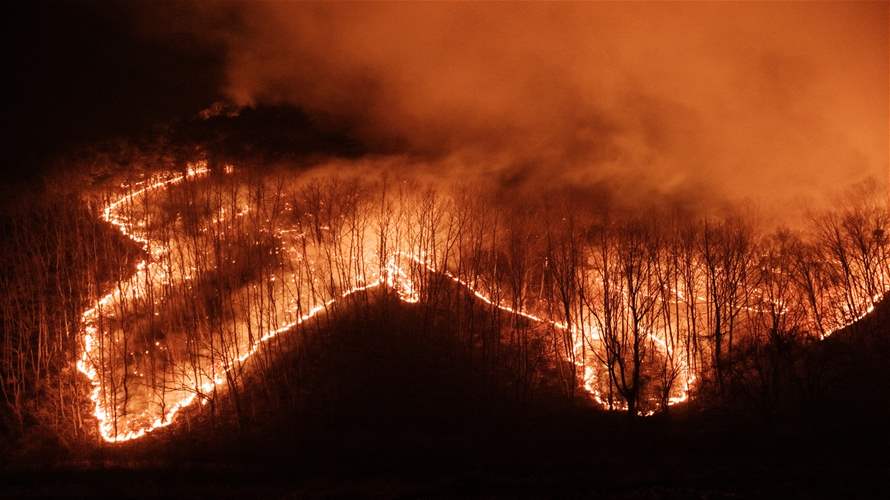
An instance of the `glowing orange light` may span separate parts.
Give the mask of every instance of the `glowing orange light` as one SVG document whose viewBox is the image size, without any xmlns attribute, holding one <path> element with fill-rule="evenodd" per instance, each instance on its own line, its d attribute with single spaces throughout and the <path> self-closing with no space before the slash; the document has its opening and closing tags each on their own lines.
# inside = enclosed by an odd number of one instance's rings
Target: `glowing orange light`
<svg viewBox="0 0 890 500">
<path fill-rule="evenodd" d="M 423 253 L 414 253 L 397 250 L 387 255 L 382 266 L 371 279 L 360 275 L 354 277 L 356 285 L 327 300 L 312 306 L 303 314 L 262 335 L 231 361 L 243 363 L 256 353 L 265 342 L 296 327 L 326 310 L 339 300 L 353 294 L 383 286 L 393 290 L 401 300 L 407 303 L 417 303 L 421 298 L 421 292 L 400 263 L 404 261 L 416 269 L 445 276 L 487 305 L 534 322 L 568 332 L 572 339 L 572 361 L 580 372 L 580 385 L 591 399 L 605 408 L 626 409 L 621 403 L 609 402 L 600 392 L 595 360 L 585 357 L 585 341 L 602 341 L 601 332 L 592 324 L 577 325 L 545 318 L 528 311 L 503 304 L 446 269 L 437 269 Z M 194 392 L 184 395 L 165 407 L 162 415 L 154 416 L 148 415 L 138 420 L 136 426 L 117 430 L 111 410 L 102 398 L 104 381 L 92 358 L 100 337 L 98 322 L 103 310 L 119 300 L 122 292 L 118 288 L 101 297 L 81 315 L 82 350 L 75 366 L 91 383 L 90 398 L 98 425 L 99 435 L 107 442 L 120 442 L 138 439 L 153 431 L 171 425 L 180 411 L 199 400 L 205 405 L 208 399 L 198 392 L 209 393 L 225 381 L 225 374 L 236 365 L 228 362 L 205 381 L 200 382 Z M 151 241 L 141 222 L 134 223 L 120 213 L 120 209 L 147 193 L 168 188 L 189 179 L 206 176 L 210 171 L 205 162 L 187 165 L 186 173 L 154 177 L 140 184 L 138 188 L 110 202 L 103 208 L 102 218 L 126 237 L 139 244 L 146 253 L 146 259 L 139 261 L 131 278 L 134 293 L 140 297 L 147 293 L 147 286 L 139 284 L 152 279 L 166 282 L 170 279 L 159 262 L 170 250 L 159 242 Z M 680 388 L 672 388 L 666 404 L 673 405 L 687 401 L 698 376 L 682 362 L 679 367 Z M 664 337 L 653 331 L 646 335 L 656 350 L 668 357 L 671 349 Z M 293 229 L 282 229 L 276 234 L 280 239 L 290 232 L 300 239 L 304 235 Z M 871 312 L 880 296 L 872 297 L 865 312 L 853 321 Z M 210 220 L 217 224 L 227 217 L 226 211 L 222 209 Z M 678 290 L 673 290 L 674 301 L 687 301 L 686 297 Z M 246 207 L 235 211 L 234 217 L 244 216 L 250 210 Z M 234 172 L 234 167 L 226 165 L 223 172 L 230 174 Z M 844 326 L 840 325 L 826 333 L 825 338 Z M 784 304 L 778 304 L 783 315 L 787 310 Z M 191 275 L 184 275 L 182 280 L 191 280 Z M 646 416 L 654 412 L 650 410 L 640 413 Z M 277 281 L 273 275 L 269 282 Z"/>
</svg>

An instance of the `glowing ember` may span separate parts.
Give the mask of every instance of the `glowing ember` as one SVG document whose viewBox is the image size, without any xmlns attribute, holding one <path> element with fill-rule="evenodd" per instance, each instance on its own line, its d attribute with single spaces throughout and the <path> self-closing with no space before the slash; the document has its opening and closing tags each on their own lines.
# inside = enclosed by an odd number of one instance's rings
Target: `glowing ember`
<svg viewBox="0 0 890 500">
<path fill-rule="evenodd" d="M 205 162 L 190 164 L 184 173 L 155 177 L 137 185 L 131 191 L 105 205 L 101 218 L 142 248 L 147 256 L 136 264 L 133 274 L 83 312 L 81 317 L 82 347 L 76 368 L 91 381 L 90 397 L 100 436 L 107 442 L 130 441 L 173 423 L 178 413 L 198 400 L 204 404 L 232 370 L 249 360 L 266 342 L 321 314 L 345 297 L 382 286 L 392 290 L 405 303 L 418 303 L 425 288 L 412 278 L 412 272 L 446 277 L 484 304 L 562 333 L 567 350 L 560 354 L 578 372 L 578 384 L 592 400 L 604 408 L 622 410 L 628 405 L 612 396 L 610 380 L 600 380 L 604 360 L 597 355 L 606 339 L 590 317 L 559 321 L 529 309 L 507 305 L 480 285 L 474 285 L 443 266 L 438 266 L 424 253 L 392 249 L 372 256 L 360 246 L 362 236 L 333 236 L 336 229 L 315 219 L 311 227 L 284 227 L 268 231 L 276 244 L 268 249 L 268 255 L 286 254 L 292 261 L 304 264 L 300 270 L 284 267 L 263 278 L 269 300 L 288 305 L 287 309 L 232 319 L 235 341 L 229 346 L 194 349 L 196 360 L 192 370 L 170 366 L 171 377 L 176 387 L 158 397 L 140 386 L 131 389 L 120 403 L 114 377 L 146 377 L 137 364 L 117 366 L 104 359 L 106 349 L 115 349 L 135 359 L 140 355 L 150 356 L 152 348 L 175 360 L 167 342 L 152 338 L 144 349 L 126 345 L 126 324 L 121 321 L 130 309 L 144 303 L 154 317 L 162 313 L 154 308 L 161 304 L 155 297 L 165 287 L 185 283 L 189 291 L 198 278 L 197 263 L 184 257 L 179 242 L 152 237 L 153 216 L 144 215 L 137 222 L 132 215 L 134 206 L 175 185 L 205 177 L 211 172 Z M 670 374 L 664 385 L 662 404 L 673 405 L 687 401 L 699 375 L 684 361 L 685 347 L 656 326 L 644 328 L 644 338 L 656 358 L 670 360 Z M 216 206 L 207 217 L 210 225 L 198 225 L 196 234 L 227 234 L 231 224 L 264 217 L 262 211 L 250 208 L 251 196 L 234 193 L 229 207 Z M 670 290 L 664 302 L 695 307 L 707 299 L 690 292 L 691 300 L 679 289 L 663 285 L 660 290 Z M 307 252 L 309 241 L 333 241 L 346 250 L 339 253 Z M 865 312 L 848 321 L 834 323 L 824 337 L 871 312 L 880 295 L 867 299 Z M 765 305 L 784 316 L 789 311 L 785 303 L 753 290 Z M 324 264 L 337 271 L 338 279 L 322 280 L 312 270 Z M 289 284 L 300 279 L 310 284 L 307 290 L 293 290 Z M 185 271 L 171 272 L 170 259 L 179 258 Z M 265 227 L 249 243 L 260 248 Z M 758 306 L 742 306 L 753 315 L 767 312 Z M 260 286 L 247 284 L 245 293 L 258 293 Z M 225 264 L 237 265 L 241 257 L 227 257 Z M 641 416 L 655 413 L 651 407 L 638 409 Z M 228 164 L 221 173 L 231 175 L 236 170 Z M 128 404 L 138 407 L 137 412 L 128 412 Z M 608 396 L 602 393 L 606 384 L 611 389 Z M 284 211 L 294 211 L 294 206 L 289 203 Z"/>
</svg>

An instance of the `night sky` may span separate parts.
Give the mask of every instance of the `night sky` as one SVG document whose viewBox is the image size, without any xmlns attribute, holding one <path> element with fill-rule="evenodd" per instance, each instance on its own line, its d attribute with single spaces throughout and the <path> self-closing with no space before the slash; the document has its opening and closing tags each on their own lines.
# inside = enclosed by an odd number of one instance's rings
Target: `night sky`
<svg viewBox="0 0 890 500">
<path fill-rule="evenodd" d="M 218 99 L 221 79 L 222 51 L 187 35 L 162 38 L 147 36 L 140 27 L 140 11 L 127 2 L 29 2 L 6 12 L 4 29 L 8 80 L 12 84 L 5 102 L 4 139 L 7 143 L 4 170 L 6 181 L 27 181 L 48 168 L 48 162 L 70 148 L 145 131 L 150 126 L 194 113 Z M 179 4 L 157 3 L 157 8 L 181 8 Z"/>
</svg>

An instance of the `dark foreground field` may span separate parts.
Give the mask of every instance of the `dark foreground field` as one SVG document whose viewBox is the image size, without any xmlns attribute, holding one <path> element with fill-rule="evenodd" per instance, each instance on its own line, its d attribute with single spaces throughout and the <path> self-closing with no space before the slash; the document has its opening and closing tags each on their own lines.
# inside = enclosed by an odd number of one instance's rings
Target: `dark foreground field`
<svg viewBox="0 0 890 500">
<path fill-rule="evenodd" d="M 650 429 L 636 436 L 632 445 L 620 433 L 577 440 L 569 436 L 537 436 L 533 439 L 506 435 L 467 438 L 464 442 L 431 438 L 402 440 L 397 447 L 387 442 L 392 436 L 372 435 L 362 442 L 345 444 L 340 437 L 306 446 L 303 458 L 292 458 L 279 463 L 238 463 L 236 454 L 226 462 L 203 462 L 156 465 L 95 465 L 10 472 L 4 473 L 4 495 L 11 497 L 99 496 L 120 498 L 163 496 L 198 498 L 257 498 L 454 497 L 491 498 L 593 497 L 616 498 L 886 498 L 888 472 L 885 447 L 858 432 L 817 445 L 799 436 L 746 441 L 741 433 L 728 438 L 713 430 L 682 434 L 697 441 L 680 440 L 677 433 Z M 867 447 L 846 440 L 866 439 Z M 640 445 L 640 435 L 653 441 Z M 619 449 L 631 445 L 634 452 Z M 603 424 L 593 419 L 588 424 Z"/>
<path fill-rule="evenodd" d="M 11 457 L 0 477 L 0 494 L 10 497 L 100 496 L 120 498 L 163 496 L 203 498 L 506 497 L 705 498 L 886 498 L 890 493 L 890 441 L 886 381 L 878 375 L 887 344 L 881 332 L 884 318 L 875 315 L 854 331 L 842 332 L 813 356 L 833 355 L 828 386 L 821 399 L 804 408 L 780 408 L 769 414 L 740 411 L 729 404 L 716 411 L 681 405 L 665 415 L 642 419 L 606 413 L 583 403 L 569 403 L 543 381 L 532 395 L 516 398 L 503 377 L 480 374 L 448 333 L 417 335 L 420 312 L 395 300 L 384 300 L 337 319 L 307 337 L 297 350 L 272 364 L 275 377 L 300 377 L 295 394 L 284 394 L 258 382 L 256 390 L 239 394 L 241 418 L 214 419 L 198 416 L 132 445 L 53 453 L 53 444 Z"/>
</svg>

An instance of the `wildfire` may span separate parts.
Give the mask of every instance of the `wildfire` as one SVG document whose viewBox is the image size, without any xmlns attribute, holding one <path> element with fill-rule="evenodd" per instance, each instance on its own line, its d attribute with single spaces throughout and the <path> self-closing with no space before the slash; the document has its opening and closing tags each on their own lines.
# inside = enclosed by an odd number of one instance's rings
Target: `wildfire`
<svg viewBox="0 0 890 500">
<path fill-rule="evenodd" d="M 393 290 L 400 299 L 408 304 L 421 301 L 421 294 L 409 271 L 413 269 L 446 277 L 488 306 L 568 334 L 571 339 L 571 360 L 580 375 L 580 385 L 593 401 L 607 409 L 627 409 L 601 394 L 597 370 L 597 359 L 590 354 L 595 343 L 603 341 L 602 334 L 594 324 L 578 324 L 546 318 L 527 310 L 505 304 L 445 268 L 437 268 L 425 254 L 396 250 L 385 256 L 384 264 L 369 277 L 360 273 L 352 278 L 354 284 L 330 298 L 318 301 L 304 312 L 298 308 L 289 309 L 297 315 L 252 340 L 243 352 L 235 354 L 221 366 L 211 366 L 212 372 L 205 380 L 191 380 L 194 389 L 174 397 L 172 404 L 164 404 L 158 416 L 146 410 L 123 429 L 118 429 L 114 403 L 109 404 L 105 396 L 106 382 L 94 361 L 94 355 L 102 350 L 100 321 L 103 311 L 122 298 L 123 292 L 120 286 L 101 297 L 81 315 L 82 348 L 76 367 L 91 383 L 90 398 L 98 425 L 99 434 L 105 441 L 113 443 L 134 440 L 158 429 L 171 425 L 180 411 L 198 401 L 207 402 L 207 394 L 226 381 L 225 375 L 235 367 L 249 360 L 265 343 L 326 311 L 338 301 L 357 293 L 383 286 Z M 172 251 L 161 242 L 152 240 L 141 224 L 135 223 L 120 212 L 148 193 L 164 190 L 187 180 L 202 178 L 211 172 L 205 161 L 189 165 L 184 173 L 154 177 L 134 186 L 138 188 L 108 203 L 102 211 L 102 219 L 145 250 L 146 258 L 138 262 L 131 277 L 131 297 L 145 298 L 150 288 L 148 282 L 170 280 L 160 261 Z M 680 387 L 669 387 L 666 403 L 671 406 L 687 401 L 698 376 L 681 360 L 675 368 Z M 664 336 L 655 331 L 648 331 L 645 337 L 656 352 L 667 357 L 675 349 Z M 304 239 L 306 234 L 289 228 L 279 230 L 274 236 L 283 243 L 286 237 Z M 220 209 L 211 220 L 213 224 L 222 224 L 228 213 Z M 228 211 L 235 217 L 242 217 L 249 213 L 247 208 Z M 679 290 L 673 290 L 674 301 L 687 301 Z M 233 174 L 234 168 L 227 164 L 222 173 Z M 875 297 L 865 314 L 872 310 L 879 297 Z M 652 414 L 653 410 L 641 411 L 642 416 Z M 185 282 L 193 278 L 187 274 L 181 277 Z M 294 245 L 285 245 L 286 249 L 296 250 Z M 331 230 L 326 225 L 318 230 Z M 272 276 L 269 281 L 276 282 L 276 277 Z"/>
<path fill-rule="evenodd" d="M 153 431 L 171 425 L 180 411 L 194 403 L 199 395 L 196 391 L 172 403 L 162 415 L 135 429 L 129 429 L 121 432 L 117 430 L 112 415 L 102 396 L 104 382 L 92 360 L 100 332 L 97 323 L 101 311 L 119 298 L 120 290 L 115 289 L 97 300 L 93 306 L 81 314 L 82 352 L 76 363 L 77 369 L 89 380 L 92 387 L 90 399 L 94 408 L 93 415 L 97 418 L 99 435 L 106 441 L 112 443 L 128 441 L 140 438 Z M 154 245 L 126 218 L 117 213 L 119 208 L 152 191 L 167 188 L 191 178 L 197 178 L 207 175 L 210 171 L 205 162 L 189 165 L 184 174 L 158 177 L 139 184 L 139 188 L 107 204 L 102 211 L 102 218 L 129 239 L 139 244 L 149 255 L 151 259 L 138 262 L 131 280 L 135 283 L 145 280 L 148 275 L 162 272 L 155 264 L 159 258 L 167 252 L 162 246 Z M 381 276 L 361 286 L 354 287 L 342 293 L 339 298 L 344 298 L 356 293 L 385 285 L 396 291 L 401 300 L 411 303 L 419 301 L 419 295 L 408 275 L 397 263 L 397 255 L 393 254 L 387 261 Z M 295 320 L 265 334 L 251 345 L 249 350 L 236 357 L 238 362 L 245 362 L 267 341 L 299 325 L 326 310 L 336 302 L 335 298 L 314 306 Z M 232 368 L 234 364 L 229 364 L 211 379 L 200 386 L 202 391 L 208 393 L 225 381 L 223 375 Z M 234 171 L 233 166 L 227 165 L 224 170 L 227 175 Z M 136 287 L 137 293 L 144 294 L 146 287 Z M 223 218 L 222 213 L 214 219 L 215 223 L 221 222 Z M 239 212 L 235 216 L 242 216 L 246 212 Z"/>
<path fill-rule="evenodd" d="M 164 415 L 155 419 L 149 427 L 118 433 L 102 398 L 103 383 L 91 358 L 99 332 L 97 321 L 102 308 L 111 304 L 119 293 L 119 289 L 115 289 L 97 300 L 96 304 L 84 312 L 81 317 L 83 336 L 83 349 L 76 365 L 78 370 L 88 378 L 92 387 L 90 394 L 90 399 L 94 407 L 93 415 L 97 418 L 99 432 L 102 438 L 109 442 L 126 441 L 139 438 L 152 430 L 170 425 L 179 411 L 193 402 L 195 394 L 173 404 Z M 127 220 L 117 215 L 116 209 L 148 192 L 180 183 L 189 178 L 204 176 L 210 172 L 205 162 L 188 165 L 184 174 L 157 178 L 147 181 L 144 186 L 108 204 L 103 210 L 102 219 L 112 225 L 126 237 L 137 243 L 155 259 L 160 256 L 159 252 L 149 252 L 149 240 L 138 233 Z M 136 276 L 152 272 L 151 262 L 143 260 L 136 264 Z"/>
</svg>

